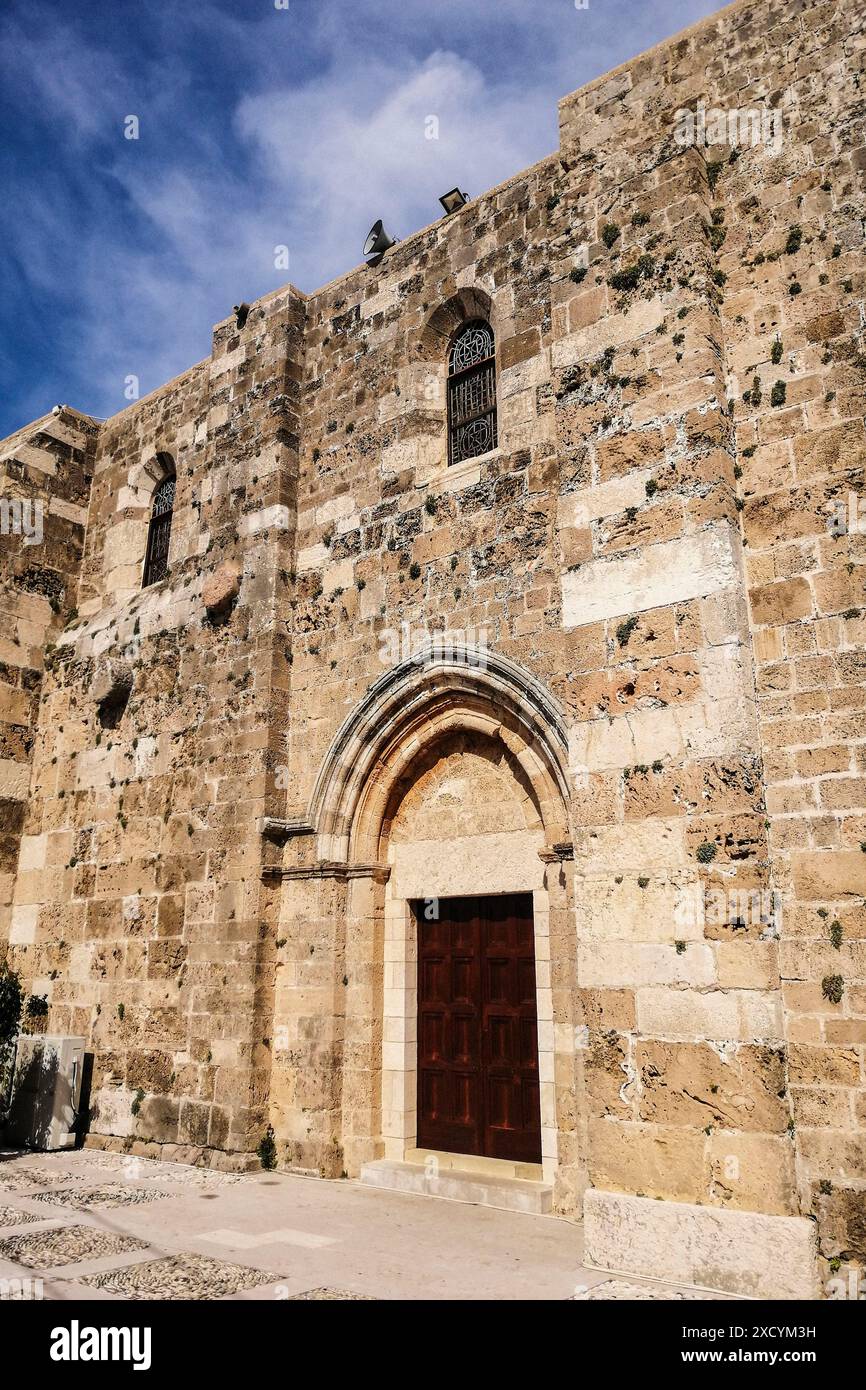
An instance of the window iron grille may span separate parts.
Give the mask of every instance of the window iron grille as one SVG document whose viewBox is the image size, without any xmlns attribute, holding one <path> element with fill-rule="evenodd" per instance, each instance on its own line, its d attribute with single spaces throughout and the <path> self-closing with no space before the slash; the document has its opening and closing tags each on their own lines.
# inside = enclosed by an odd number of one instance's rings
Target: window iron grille
<svg viewBox="0 0 866 1390">
<path fill-rule="evenodd" d="M 166 576 L 168 567 L 168 558 L 176 482 L 175 475 L 170 475 L 162 480 L 154 492 L 149 526 L 147 547 L 143 581 L 143 588 L 162 581 Z"/>
<path fill-rule="evenodd" d="M 448 431 L 449 463 L 454 464 L 490 451 L 497 446 L 496 380 L 494 337 L 489 325 L 480 321 L 467 324 L 453 343 L 449 358 L 448 399 Z"/>
</svg>

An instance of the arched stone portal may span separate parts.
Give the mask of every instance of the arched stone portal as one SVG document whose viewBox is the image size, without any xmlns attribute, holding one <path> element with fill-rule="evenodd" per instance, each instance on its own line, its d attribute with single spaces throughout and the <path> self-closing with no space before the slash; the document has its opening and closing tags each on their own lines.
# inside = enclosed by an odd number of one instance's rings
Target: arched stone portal
<svg viewBox="0 0 866 1390">
<path fill-rule="evenodd" d="M 471 729 L 499 738 L 510 749 L 537 793 L 539 810 L 549 843 L 564 843 L 569 837 L 566 807 L 568 801 L 567 738 L 562 710 L 544 686 L 515 663 L 489 650 L 449 644 L 441 649 L 431 643 L 429 648 L 395 666 L 374 684 L 337 733 L 320 772 L 311 798 L 309 822 L 317 834 L 318 855 L 324 860 L 375 858 L 387 804 L 393 785 L 421 750 L 450 729 Z"/>
<path fill-rule="evenodd" d="M 582 1182 L 575 1104 L 574 934 L 570 926 L 570 838 L 567 813 L 567 745 L 562 711 L 541 683 L 499 654 L 462 647 L 439 652 L 433 647 L 383 675 L 340 728 L 319 774 L 308 811 L 308 828 L 316 837 L 317 864 L 334 905 L 335 879 L 342 895 L 342 925 L 333 950 L 342 975 L 335 985 L 335 1059 L 340 1058 L 339 1145 L 344 1170 L 355 1175 L 363 1162 L 380 1157 L 403 1159 L 416 1141 L 417 947 L 412 900 L 515 893 L 533 894 L 543 1166 L 546 1179 L 556 1183 L 558 1208 L 570 1210 Z M 305 869 L 307 894 L 317 869 Z"/>
</svg>

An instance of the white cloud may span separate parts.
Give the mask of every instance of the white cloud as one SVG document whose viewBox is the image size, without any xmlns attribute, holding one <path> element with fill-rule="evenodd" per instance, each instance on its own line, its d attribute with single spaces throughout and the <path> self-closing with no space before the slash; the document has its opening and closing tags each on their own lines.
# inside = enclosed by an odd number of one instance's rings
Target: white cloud
<svg viewBox="0 0 866 1390">
<path fill-rule="evenodd" d="M 294 280 L 309 290 L 358 262 L 363 237 L 372 221 L 380 215 L 394 234 L 405 237 L 441 215 L 437 196 L 458 183 L 475 196 L 556 146 L 555 111 L 540 116 L 525 95 L 506 88 L 496 94 L 477 67 L 452 52 L 436 52 L 409 70 L 367 69 L 355 83 L 330 76 L 300 91 L 267 92 L 242 101 L 236 116 L 237 129 L 258 154 L 256 166 L 264 203 L 288 208 Z"/>
</svg>

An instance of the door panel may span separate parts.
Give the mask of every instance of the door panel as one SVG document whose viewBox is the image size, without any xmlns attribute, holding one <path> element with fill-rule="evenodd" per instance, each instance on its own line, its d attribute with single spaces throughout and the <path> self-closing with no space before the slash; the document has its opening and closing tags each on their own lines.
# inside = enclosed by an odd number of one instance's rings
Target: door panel
<svg viewBox="0 0 866 1390">
<path fill-rule="evenodd" d="M 416 905 L 419 951 L 418 1145 L 422 1147 L 530 1162 L 541 1162 L 534 944 L 531 894 L 439 900 L 439 920 L 425 921 L 423 905 Z"/>
<path fill-rule="evenodd" d="M 432 1062 L 438 1062 L 443 1060 L 445 1056 L 445 1014 L 440 1012 L 427 1012 L 422 1017 L 419 1030 L 421 1042 L 421 1053 Z"/>
<path fill-rule="evenodd" d="M 538 1075 L 536 990 L 532 902 L 531 895 L 510 895 L 484 900 L 487 906 L 481 923 L 482 979 L 482 1036 L 485 1046 L 483 1074 L 487 1089 L 484 1152 L 491 1156 L 530 1162 L 541 1162 L 541 1147 Z"/>
</svg>

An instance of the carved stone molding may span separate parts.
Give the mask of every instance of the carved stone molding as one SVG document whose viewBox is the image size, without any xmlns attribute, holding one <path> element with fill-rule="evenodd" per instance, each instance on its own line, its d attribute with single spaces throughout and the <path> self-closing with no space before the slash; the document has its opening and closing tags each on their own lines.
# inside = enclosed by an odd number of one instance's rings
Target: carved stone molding
<svg viewBox="0 0 866 1390">
<path fill-rule="evenodd" d="M 335 879 L 345 881 L 357 878 L 372 878 L 376 883 L 385 884 L 391 876 L 391 866 L 379 864 L 345 863 L 333 861 L 320 861 L 310 865 L 288 866 L 265 866 L 262 871 L 262 877 L 268 879 Z"/>
</svg>

